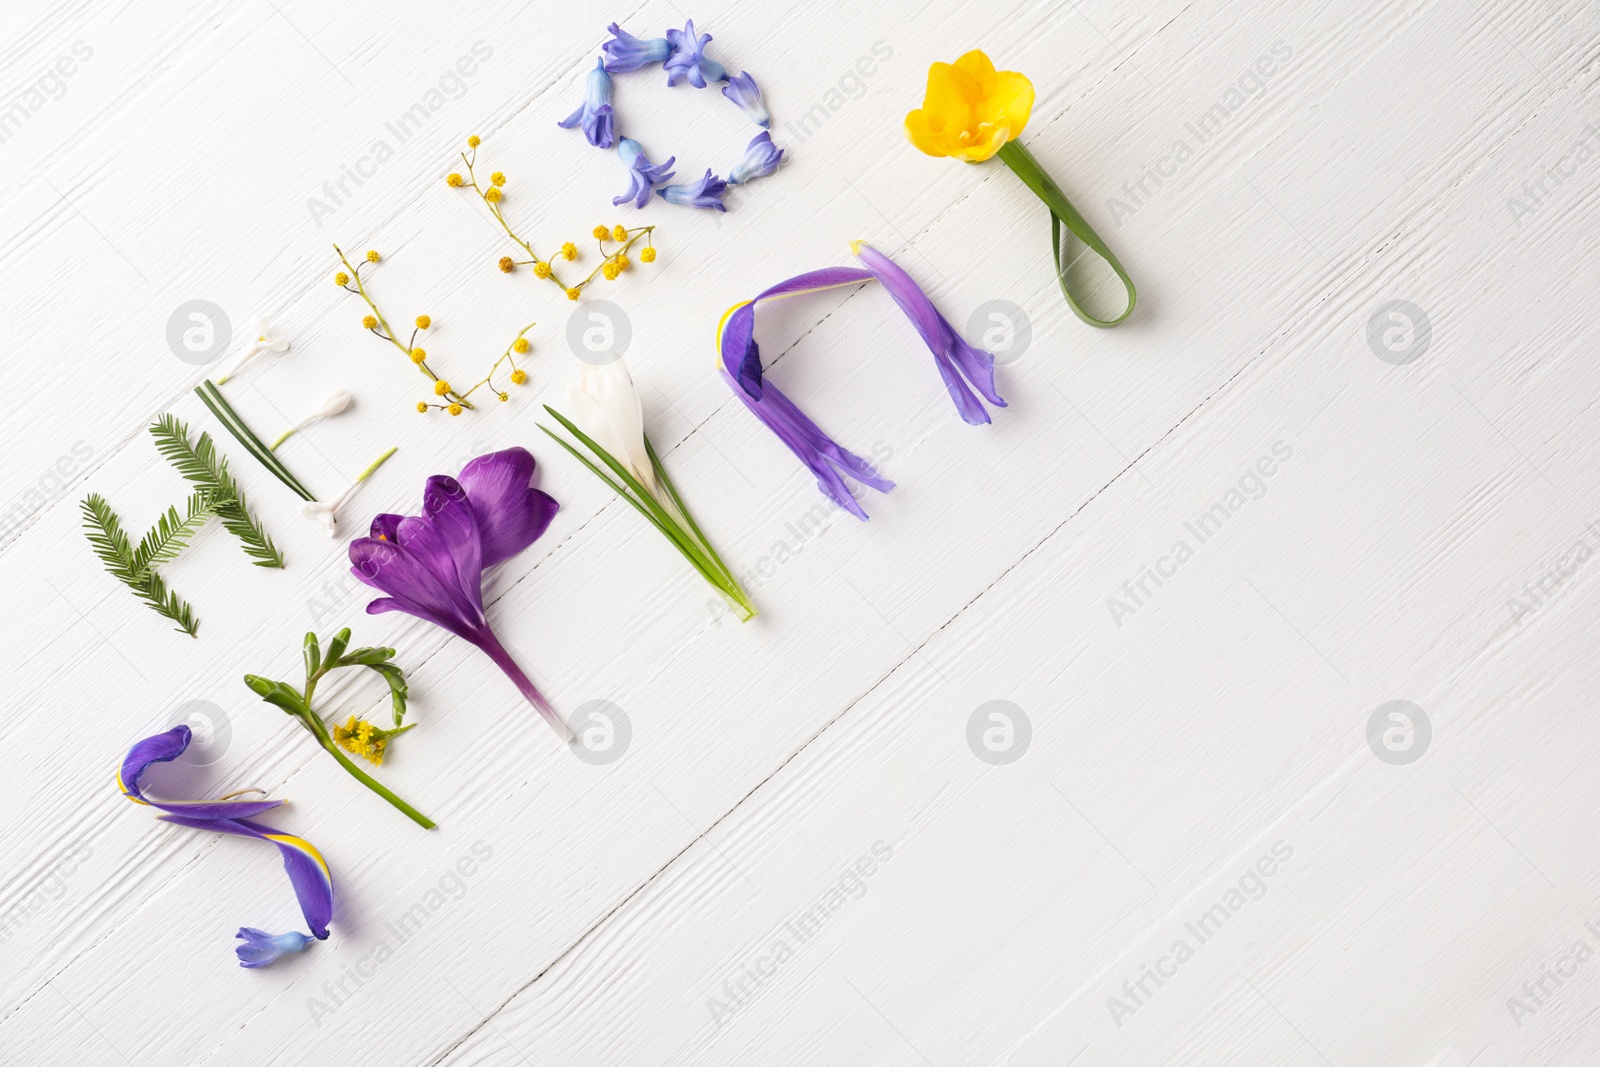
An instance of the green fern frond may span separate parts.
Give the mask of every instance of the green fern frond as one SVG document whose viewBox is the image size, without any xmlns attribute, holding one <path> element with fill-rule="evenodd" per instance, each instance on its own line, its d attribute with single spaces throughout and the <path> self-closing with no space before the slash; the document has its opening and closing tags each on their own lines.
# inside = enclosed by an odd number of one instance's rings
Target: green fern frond
<svg viewBox="0 0 1600 1067">
<path fill-rule="evenodd" d="M 189 498 L 184 515 L 180 518 L 175 507 L 169 507 L 157 524 L 149 530 L 134 553 L 133 562 L 138 570 L 145 571 L 175 559 L 204 524 L 215 513 L 209 496 L 202 492 L 196 492 Z"/>
<path fill-rule="evenodd" d="M 127 581 L 137 577 L 138 570 L 128 538 L 121 525 L 119 518 L 102 496 L 92 493 L 81 502 L 85 532 L 92 549 L 108 570 L 121 580 Z"/>
<path fill-rule="evenodd" d="M 148 561 L 141 562 L 141 553 L 153 558 L 185 523 L 177 521 L 175 508 L 144 538 L 138 550 L 132 549 L 118 517 L 103 497 L 91 493 L 82 503 L 85 531 L 91 547 L 111 575 L 123 583 L 161 615 L 174 621 L 183 632 L 195 637 L 198 623 L 189 605 L 169 590 Z M 163 527 L 169 528 L 167 534 L 160 533 Z M 190 502 L 192 509 L 198 497 Z M 193 535 L 191 529 L 184 537 Z"/>
<path fill-rule="evenodd" d="M 243 494 L 228 472 L 226 459 L 219 456 L 208 434 L 202 432 L 194 444 L 189 442 L 187 426 L 170 414 L 164 414 L 151 428 L 158 449 L 180 474 L 211 499 L 211 507 L 226 529 L 240 540 L 246 553 L 260 566 L 283 568 L 284 561 L 280 552 L 261 526 L 250 514 Z"/>
</svg>

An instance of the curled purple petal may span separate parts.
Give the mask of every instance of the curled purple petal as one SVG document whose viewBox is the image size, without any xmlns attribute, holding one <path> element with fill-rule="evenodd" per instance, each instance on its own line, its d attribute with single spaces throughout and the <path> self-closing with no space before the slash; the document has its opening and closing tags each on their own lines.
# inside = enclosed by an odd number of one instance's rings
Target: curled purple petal
<svg viewBox="0 0 1600 1067">
<path fill-rule="evenodd" d="M 281 805 L 283 801 L 270 799 L 206 800 L 192 801 L 156 799 L 145 795 L 139 782 L 146 769 L 155 763 L 172 761 L 182 755 L 192 741 L 192 729 L 181 723 L 168 730 L 139 741 L 131 748 L 118 771 L 117 780 L 122 793 L 132 801 L 168 812 L 185 815 L 197 819 L 229 819 L 256 815 Z"/>
</svg>

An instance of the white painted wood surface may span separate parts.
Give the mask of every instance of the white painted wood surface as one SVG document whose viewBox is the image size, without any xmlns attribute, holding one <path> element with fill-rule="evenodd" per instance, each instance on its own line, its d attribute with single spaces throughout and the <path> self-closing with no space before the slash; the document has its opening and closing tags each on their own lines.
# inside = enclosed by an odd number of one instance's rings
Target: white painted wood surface
<svg viewBox="0 0 1600 1067">
<path fill-rule="evenodd" d="M 4 9 L 1 275 L 10 397 L 0 489 L 8 672 L 0 840 L 0 1061 L 9 1064 L 1082 1064 L 1580 1065 L 1600 1062 L 1596 684 L 1597 411 L 1598 16 L 1577 0 L 1456 0 L 1290 5 L 1259 1 L 677 6 L 132 3 L 26 3 Z M 422 479 L 490 448 L 529 445 L 563 509 L 547 536 L 491 578 L 495 626 L 563 711 L 607 699 L 632 722 L 628 751 L 605 767 L 573 759 L 475 649 L 402 616 L 364 617 L 343 554 L 218 427 L 189 391 L 206 373 L 167 350 L 167 316 L 196 297 L 218 303 L 240 327 L 259 311 L 294 343 L 229 387 L 246 418 L 276 428 L 336 383 L 358 392 L 357 408 L 284 447 L 297 474 L 329 492 L 387 443 L 401 450 L 357 497 L 352 516 L 415 507 Z M 597 290 L 629 314 L 650 428 L 702 523 L 750 583 L 762 617 L 738 627 L 658 535 L 536 432 L 536 413 L 573 375 L 560 294 L 492 265 L 510 250 L 476 204 L 442 182 L 467 134 L 509 179 L 507 213 L 545 247 L 615 221 L 657 223 L 661 260 Z M 789 161 L 721 218 L 655 203 L 641 215 L 610 208 L 617 164 L 554 124 L 574 106 L 608 20 L 650 36 L 689 17 L 766 90 Z M 713 375 L 713 328 L 725 307 L 798 270 L 845 262 L 857 236 L 894 253 L 959 325 L 994 298 L 1026 309 L 1032 346 L 999 374 L 1009 407 L 986 429 L 958 421 L 916 336 L 873 287 L 774 308 L 759 326 L 773 376 L 847 446 L 876 453 L 899 489 L 868 501 L 868 525 L 823 509 L 811 479 Z M 1113 332 L 1083 327 L 1054 289 L 1043 210 L 1008 173 L 922 157 L 899 134 L 931 62 L 976 47 L 1032 77 L 1039 96 L 1026 139 L 1140 283 L 1137 317 Z M 232 739 L 195 788 L 267 787 L 334 867 L 339 905 L 331 941 L 263 972 L 233 966 L 232 927 L 299 923 L 276 857 L 260 847 L 161 825 L 117 795 L 110 774 L 125 748 L 194 699 L 222 708 Z M 259 571 L 214 527 L 166 573 L 203 619 L 198 641 L 175 633 L 100 570 L 78 529 L 77 500 L 97 490 L 139 531 L 184 490 L 144 431 L 165 410 L 217 435 L 289 567 Z M 295 677 L 301 633 L 349 623 L 409 669 L 417 722 L 382 777 L 442 824 L 423 833 L 365 792 L 238 680 L 246 672 Z M 357 327 L 361 307 L 331 284 L 332 242 L 386 253 L 372 283 L 398 317 L 433 315 L 429 349 L 449 377 L 473 375 L 534 318 L 531 384 L 476 415 L 411 415 L 420 379 Z M 688 174 L 729 165 L 750 127 L 725 101 L 641 73 L 617 78 L 621 123 Z M 1368 717 L 1395 698 L 1426 711 L 1432 744 L 1408 765 L 1383 763 L 1367 745 Z M 995 699 L 1023 709 L 1032 740 L 1014 763 L 986 764 L 968 747 L 968 720 Z M 1392 366 L 1368 346 L 1368 322 L 1394 299 L 1424 309 L 1432 340 L 1416 362 Z M 384 707 L 371 682 L 341 678 L 324 699 L 342 714 Z M 387 124 L 420 102 L 429 116 L 401 142 Z M 1221 502 L 1227 520 L 1202 540 L 1187 525 Z"/>
</svg>

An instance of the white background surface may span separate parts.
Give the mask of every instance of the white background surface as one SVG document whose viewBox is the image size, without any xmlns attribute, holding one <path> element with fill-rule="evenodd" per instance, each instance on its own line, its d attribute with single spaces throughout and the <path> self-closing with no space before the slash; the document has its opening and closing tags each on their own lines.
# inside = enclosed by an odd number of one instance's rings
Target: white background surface
<svg viewBox="0 0 1600 1067">
<path fill-rule="evenodd" d="M 1596 806 L 1596 397 L 1596 16 L 1589 4 L 1500 0 L 1384 4 L 885 2 L 857 5 L 336 5 L 25 2 L 1 14 L 7 107 L 80 41 L 93 53 L 0 144 L 6 383 L 0 585 L 6 590 L 5 820 L 0 829 L 0 1059 L 9 1064 L 1333 1064 L 1591 1064 L 1600 1059 Z M 375 510 L 415 510 L 423 479 L 491 448 L 528 445 L 563 508 L 548 535 L 489 579 L 495 627 L 563 712 L 606 699 L 630 717 L 632 746 L 607 767 L 575 760 L 474 648 L 400 615 L 365 617 L 344 558 L 189 392 L 206 372 L 175 359 L 163 339 L 171 310 L 195 297 L 221 304 L 239 328 L 263 312 L 294 345 L 228 386 L 236 406 L 266 434 L 342 383 L 358 405 L 284 447 L 295 473 L 328 495 L 387 444 L 401 449 L 354 501 L 352 529 Z M 507 214 L 545 249 L 613 222 L 655 221 L 661 260 L 594 290 L 627 310 L 649 427 L 703 526 L 750 582 L 761 618 L 738 627 L 660 536 L 536 432 L 535 414 L 574 374 L 559 292 L 493 266 L 510 248 L 470 197 L 443 184 L 468 133 L 509 180 Z M 765 89 L 790 160 L 722 217 L 666 205 L 613 210 L 618 164 L 554 124 L 576 104 L 609 20 L 651 37 L 688 16 Z M 958 325 L 994 298 L 1026 308 L 1033 343 L 998 379 L 1010 406 L 987 428 L 959 422 L 918 339 L 876 286 L 787 303 L 758 327 L 772 376 L 846 446 L 878 454 L 899 488 L 799 539 L 792 530 L 822 502 L 809 476 L 713 375 L 714 326 L 727 305 L 797 271 L 846 261 L 857 236 L 895 255 Z M 1024 140 L 1123 258 L 1143 297 L 1129 324 L 1098 332 L 1071 317 L 1050 276 L 1044 210 L 1008 172 L 920 156 L 899 133 L 931 63 L 976 47 L 1031 77 L 1039 94 Z M 111 773 L 127 747 L 193 699 L 223 708 L 232 738 L 217 763 L 162 779 L 172 789 L 268 788 L 334 867 L 339 903 L 331 940 L 263 972 L 235 967 L 228 938 L 241 923 L 286 930 L 301 920 L 272 850 L 163 825 L 117 795 Z M 203 620 L 198 641 L 176 633 L 103 572 L 80 533 L 76 501 L 96 490 L 139 532 L 186 490 L 144 431 L 165 410 L 215 434 L 289 566 L 261 571 L 214 525 L 165 574 Z M 393 644 L 411 680 L 416 722 L 381 777 L 441 824 L 424 833 L 370 795 L 238 680 L 246 672 L 296 678 L 301 633 L 350 624 L 359 643 Z M 393 317 L 434 316 L 428 349 L 446 377 L 472 378 L 534 318 L 530 385 L 459 419 L 410 412 L 424 382 L 357 326 L 362 307 L 332 284 L 332 242 L 386 254 L 370 280 Z M 731 164 L 751 127 L 716 93 L 665 89 L 658 71 L 618 77 L 620 125 L 687 176 Z M 1392 698 L 1421 706 L 1434 736 L 1420 760 L 1394 767 L 1368 749 L 1367 718 Z M 1024 710 L 1032 741 L 1015 763 L 988 765 L 967 746 L 968 718 L 993 699 Z M 1403 367 L 1375 357 L 1367 323 L 1389 300 L 1413 301 L 1432 322 L 1429 349 Z M 493 53 L 403 144 L 387 128 L 479 42 Z M 1280 842 L 1292 853 L 1203 945 L 1188 928 Z M 1280 443 L 1292 452 L 1203 544 L 1186 529 Z M 1107 603 L 1183 539 L 1193 554 L 1120 619 Z M 386 711 L 372 680 L 325 686 L 329 715 Z M 1184 940 L 1194 955 L 1135 1001 L 1123 990 Z M 359 164 L 371 172 L 315 220 L 307 202 Z M 802 943 L 785 924 L 822 902 L 827 919 Z M 877 846 L 893 853 L 858 884 L 840 877 Z M 1276 44 L 1291 58 L 1230 96 Z M 492 856 L 459 884 L 449 875 L 476 844 Z M 443 896 L 403 943 L 389 925 Z M 1207 139 L 1187 125 L 1223 103 Z"/>
</svg>

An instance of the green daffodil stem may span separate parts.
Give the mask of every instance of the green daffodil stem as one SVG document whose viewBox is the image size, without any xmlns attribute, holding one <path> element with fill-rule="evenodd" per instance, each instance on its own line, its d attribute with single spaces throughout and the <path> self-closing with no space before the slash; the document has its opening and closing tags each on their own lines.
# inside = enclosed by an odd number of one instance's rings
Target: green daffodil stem
<svg viewBox="0 0 1600 1067">
<path fill-rule="evenodd" d="M 1052 249 L 1055 268 L 1063 295 L 1074 313 L 1087 324 L 1102 328 L 1115 326 L 1127 319 L 1134 309 L 1137 297 L 1133 282 L 1114 254 L 1022 143 L 1011 139 L 998 150 L 997 157 L 1009 168 L 1045 203 L 1052 216 Z M 1071 291 L 1068 279 L 1069 263 L 1063 261 L 1061 232 L 1063 225 L 1075 237 L 1105 260 L 1126 287 L 1127 305 L 1121 314 L 1111 319 L 1097 318 L 1081 307 Z"/>
</svg>

